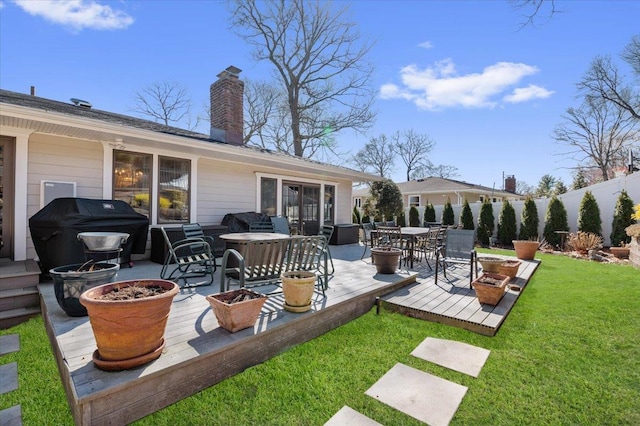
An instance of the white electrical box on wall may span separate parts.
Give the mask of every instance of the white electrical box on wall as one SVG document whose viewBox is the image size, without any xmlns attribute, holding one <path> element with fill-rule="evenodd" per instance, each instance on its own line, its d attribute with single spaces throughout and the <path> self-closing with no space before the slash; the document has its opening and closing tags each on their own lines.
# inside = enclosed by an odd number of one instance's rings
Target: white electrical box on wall
<svg viewBox="0 0 640 426">
<path fill-rule="evenodd" d="M 76 182 L 71 182 L 53 181 L 41 180 L 40 201 L 40 209 L 56 198 L 76 197 Z"/>
</svg>

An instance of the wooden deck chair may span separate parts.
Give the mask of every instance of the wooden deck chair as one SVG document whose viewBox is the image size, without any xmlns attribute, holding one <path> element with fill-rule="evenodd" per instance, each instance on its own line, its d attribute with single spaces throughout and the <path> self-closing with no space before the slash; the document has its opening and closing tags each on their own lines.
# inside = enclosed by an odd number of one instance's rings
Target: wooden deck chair
<svg viewBox="0 0 640 426">
<path fill-rule="evenodd" d="M 330 272 L 327 272 L 331 275 L 334 275 L 335 270 L 330 250 L 329 245 L 329 241 L 330 241 L 334 231 L 334 226 L 328 225 L 323 225 L 320 229 L 319 235 L 324 237 L 326 241 L 325 248 L 327 255 L 331 268 Z"/>
<path fill-rule="evenodd" d="M 475 275 L 478 276 L 478 271 L 477 258 L 475 248 L 475 240 L 476 236 L 474 230 L 468 230 L 448 229 L 445 238 L 445 244 L 436 250 L 436 259 L 435 284 L 437 284 L 439 268 L 440 263 L 446 279 L 447 264 L 470 264 L 470 288 L 473 278 L 474 264 L 475 266 Z"/>
<path fill-rule="evenodd" d="M 172 244 L 164 228 L 160 227 L 161 232 L 164 238 L 167 249 L 167 254 L 160 273 L 161 278 L 173 281 L 180 285 L 180 281 L 184 281 L 182 287 L 190 287 L 204 285 L 212 285 L 214 278 L 214 272 L 216 268 L 214 257 L 211 246 L 205 239 L 192 237 L 177 241 Z M 187 283 L 188 278 L 204 277 L 205 280 L 195 283 Z"/>
</svg>

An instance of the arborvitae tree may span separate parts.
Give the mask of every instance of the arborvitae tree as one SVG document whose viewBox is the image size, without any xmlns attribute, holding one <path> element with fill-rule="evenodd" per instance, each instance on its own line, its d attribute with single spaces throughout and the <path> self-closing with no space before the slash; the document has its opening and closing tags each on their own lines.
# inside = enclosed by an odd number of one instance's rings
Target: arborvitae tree
<svg viewBox="0 0 640 426">
<path fill-rule="evenodd" d="M 404 210 L 404 208 L 401 213 L 397 216 L 397 226 L 404 227 L 406 226 L 406 220 Z"/>
<path fill-rule="evenodd" d="M 545 216 L 545 224 L 543 234 L 546 241 L 553 246 L 559 246 L 561 243 L 561 236 L 554 231 L 569 231 L 567 212 L 561 200 L 554 195 L 549 202 Z"/>
<path fill-rule="evenodd" d="M 436 222 L 435 209 L 432 203 L 427 202 L 427 205 L 425 206 L 424 217 L 424 221 L 427 222 Z"/>
<path fill-rule="evenodd" d="M 537 240 L 538 236 L 539 217 L 537 207 L 533 198 L 529 196 L 526 198 L 521 216 L 521 221 L 520 230 L 518 238 L 521 240 Z"/>
<path fill-rule="evenodd" d="M 463 229 L 468 230 L 473 230 L 475 229 L 472 211 L 471 212 L 470 206 L 467 200 L 465 199 L 461 213 L 460 219 L 460 223 Z"/>
<path fill-rule="evenodd" d="M 397 185 L 391 180 L 387 179 L 387 180 L 373 182 L 371 185 L 371 195 L 376 201 L 376 209 L 383 220 L 393 220 L 393 218 L 401 213 L 403 209 L 402 195 Z"/>
<path fill-rule="evenodd" d="M 447 199 L 447 201 L 443 209 L 442 216 L 442 225 L 454 225 L 455 221 L 454 213 L 450 199 Z"/>
<path fill-rule="evenodd" d="M 602 236 L 602 225 L 599 207 L 596 200 L 591 191 L 586 191 L 579 207 L 578 220 L 578 230 L 584 232 L 592 233 L 599 236 Z"/>
<path fill-rule="evenodd" d="M 478 239 L 483 246 L 490 246 L 490 238 L 492 237 L 495 226 L 495 220 L 493 212 L 493 206 L 491 202 L 487 199 L 485 199 L 481 206 L 478 224 Z"/>
<path fill-rule="evenodd" d="M 517 229 L 515 211 L 509 200 L 505 200 L 499 215 L 497 235 L 498 241 L 502 246 L 512 246 L 512 241 L 516 239 Z"/>
<path fill-rule="evenodd" d="M 361 217 L 360 212 L 357 206 L 355 206 L 353 207 L 352 218 L 352 223 L 359 224 L 361 223 Z"/>
<path fill-rule="evenodd" d="M 411 227 L 419 227 L 420 225 L 420 217 L 418 209 L 414 206 L 411 206 L 409 210 L 409 222 Z"/>
<path fill-rule="evenodd" d="M 625 228 L 636 223 L 636 221 L 631 217 L 634 212 L 634 205 L 632 200 L 628 195 L 626 191 L 622 190 L 620 195 L 618 198 L 616 203 L 612 225 L 612 231 L 610 237 L 612 247 L 619 246 L 630 242 L 631 237 L 626 234 Z"/>
</svg>

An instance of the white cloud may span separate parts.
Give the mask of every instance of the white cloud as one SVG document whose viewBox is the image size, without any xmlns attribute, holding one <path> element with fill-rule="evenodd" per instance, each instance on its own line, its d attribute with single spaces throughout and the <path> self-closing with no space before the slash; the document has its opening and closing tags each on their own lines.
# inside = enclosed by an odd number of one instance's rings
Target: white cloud
<svg viewBox="0 0 640 426">
<path fill-rule="evenodd" d="M 425 41 L 423 42 L 418 44 L 418 46 L 426 49 L 430 49 L 433 48 L 433 43 L 429 41 Z"/>
<path fill-rule="evenodd" d="M 415 65 L 406 66 L 399 71 L 402 85 L 392 84 L 387 84 L 381 87 L 380 93 L 381 99 L 390 99 L 399 98 L 414 102 L 420 109 L 435 110 L 454 107 L 475 108 L 492 108 L 499 104 L 500 98 L 508 102 L 521 102 L 535 98 L 545 98 L 554 93 L 541 87 L 531 85 L 524 89 L 517 88 L 512 90 L 510 95 L 503 94 L 518 84 L 522 79 L 537 72 L 539 68 L 521 63 L 501 62 L 488 66 L 480 73 L 474 73 L 463 75 L 458 75 L 453 59 L 448 58 L 437 62 L 431 66 L 421 70 Z"/>
<path fill-rule="evenodd" d="M 514 103 L 525 102 L 534 99 L 542 99 L 550 97 L 554 92 L 535 85 L 530 85 L 527 87 L 514 89 L 511 94 L 507 95 L 502 99 L 507 102 Z"/>
<path fill-rule="evenodd" d="M 32 15 L 41 17 L 51 22 L 72 28 L 74 30 L 78 31 L 86 28 L 100 30 L 109 30 L 126 28 L 134 22 L 133 18 L 123 11 L 113 9 L 109 6 L 100 4 L 92 0 L 14 0 L 12 1 L 26 12 Z"/>
</svg>

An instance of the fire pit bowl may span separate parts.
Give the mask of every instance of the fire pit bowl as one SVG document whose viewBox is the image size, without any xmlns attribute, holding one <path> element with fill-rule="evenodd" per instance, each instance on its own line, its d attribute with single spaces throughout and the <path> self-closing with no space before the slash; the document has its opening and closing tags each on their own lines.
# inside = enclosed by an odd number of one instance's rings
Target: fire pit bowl
<svg viewBox="0 0 640 426">
<path fill-rule="evenodd" d="M 127 242 L 129 235 L 128 233 L 108 232 L 82 232 L 77 234 L 77 239 L 83 241 L 87 248 L 88 249 L 94 251 L 114 251 L 120 249 L 121 245 Z"/>
</svg>

